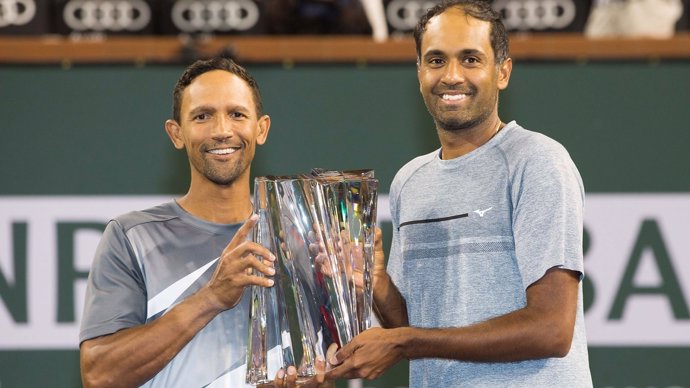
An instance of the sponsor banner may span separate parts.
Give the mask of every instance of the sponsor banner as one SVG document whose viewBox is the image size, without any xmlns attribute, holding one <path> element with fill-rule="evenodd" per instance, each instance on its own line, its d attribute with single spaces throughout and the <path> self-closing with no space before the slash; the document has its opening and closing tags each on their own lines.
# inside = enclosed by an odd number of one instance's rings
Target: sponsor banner
<svg viewBox="0 0 690 388">
<path fill-rule="evenodd" d="M 391 34 L 412 33 L 418 20 L 425 14 L 427 9 L 431 8 L 441 1 L 437 0 L 392 0 L 384 1 L 385 14 Z"/>
<path fill-rule="evenodd" d="M 250 0 L 162 0 L 161 4 L 160 21 L 160 34 L 191 34 L 196 33 L 219 34 L 261 34 L 266 32 L 265 23 L 261 2 Z"/>
<path fill-rule="evenodd" d="M 95 33 L 116 34 L 154 34 L 154 5 L 153 0 L 57 0 L 55 16 L 56 29 L 58 33 L 65 34 Z"/>
<path fill-rule="evenodd" d="M 676 25 L 676 31 L 690 31 L 690 0 L 683 0 L 683 12 Z"/>
<path fill-rule="evenodd" d="M 511 32 L 521 32 L 525 31 L 536 32 L 582 32 L 589 16 L 591 5 L 591 0 L 493 0 L 492 5 L 495 10 L 500 13 L 507 30 Z"/>
<path fill-rule="evenodd" d="M 585 309 L 589 344 L 593 346 L 690 346 L 690 317 L 688 302 L 690 298 L 690 217 L 690 194 L 587 194 L 585 220 Z M 93 253 L 108 220 L 131 210 L 142 209 L 171 200 L 172 196 L 0 196 L 0 350 L 39 349 L 77 349 L 78 333 L 86 280 Z M 381 223 L 390 220 L 387 195 L 380 195 L 378 216 Z"/>
<path fill-rule="evenodd" d="M 0 35 L 37 35 L 52 32 L 50 18 L 52 7 L 52 3 L 47 0 L 0 0 Z"/>
<path fill-rule="evenodd" d="M 492 0 L 492 6 L 501 16 L 508 32 L 582 32 L 590 12 L 592 0 Z M 392 33 L 411 33 L 420 17 L 430 8 L 441 2 L 440 0 L 384 0 L 387 22 Z"/>
</svg>

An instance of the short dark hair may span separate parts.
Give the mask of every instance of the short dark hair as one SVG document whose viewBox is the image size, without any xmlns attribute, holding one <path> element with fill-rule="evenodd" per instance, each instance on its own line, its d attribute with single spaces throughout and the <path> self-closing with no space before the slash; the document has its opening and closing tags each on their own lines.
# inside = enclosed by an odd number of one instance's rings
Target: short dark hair
<svg viewBox="0 0 690 388">
<path fill-rule="evenodd" d="M 499 13 L 494 10 L 489 2 L 485 0 L 448 0 L 440 3 L 428 10 L 426 14 L 421 17 L 414 30 L 414 36 L 416 47 L 417 58 L 421 60 L 421 47 L 423 35 L 426 31 L 427 25 L 430 19 L 445 12 L 447 9 L 455 7 L 461 9 L 468 15 L 480 20 L 489 22 L 491 26 L 490 39 L 496 64 L 502 64 L 509 56 L 509 50 L 508 35 Z"/>
<path fill-rule="evenodd" d="M 254 78 L 241 66 L 236 63 L 231 59 L 222 57 L 217 57 L 206 60 L 199 60 L 188 66 L 177 82 L 173 91 L 173 117 L 175 121 L 180 122 L 182 96 L 185 88 L 191 84 L 195 78 L 207 72 L 215 70 L 223 70 L 235 75 L 244 80 L 252 89 L 257 117 L 263 116 L 263 106 L 258 84 Z"/>
</svg>

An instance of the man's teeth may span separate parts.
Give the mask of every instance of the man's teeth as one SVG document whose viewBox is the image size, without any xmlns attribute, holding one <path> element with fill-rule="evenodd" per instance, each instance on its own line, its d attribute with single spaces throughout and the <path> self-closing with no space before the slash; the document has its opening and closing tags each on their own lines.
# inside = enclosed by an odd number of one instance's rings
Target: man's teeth
<svg viewBox="0 0 690 388">
<path fill-rule="evenodd" d="M 443 94 L 442 97 L 443 100 L 448 100 L 455 101 L 460 100 L 466 97 L 466 95 L 464 94 L 448 95 L 450 94 Z"/>
<path fill-rule="evenodd" d="M 226 148 L 222 149 L 217 149 L 209 150 L 208 152 L 213 154 L 220 155 L 226 155 L 234 152 L 236 151 L 232 148 Z"/>
</svg>

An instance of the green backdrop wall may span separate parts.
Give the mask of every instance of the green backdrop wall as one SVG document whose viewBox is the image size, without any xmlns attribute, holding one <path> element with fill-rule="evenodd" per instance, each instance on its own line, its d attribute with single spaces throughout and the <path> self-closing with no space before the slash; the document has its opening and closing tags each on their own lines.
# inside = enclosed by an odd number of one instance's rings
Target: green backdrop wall
<svg viewBox="0 0 690 388">
<path fill-rule="evenodd" d="M 88 196 L 172 195 L 184 192 L 189 181 L 185 155 L 173 150 L 163 130 L 163 121 L 170 116 L 170 92 L 183 66 L 78 66 L 73 68 L 0 66 L 0 201 L 9 198 Z M 564 144 L 580 169 L 588 194 L 690 194 L 690 62 L 570 63 L 516 62 L 509 89 L 501 95 L 500 114 L 503 121 L 516 120 L 525 127 L 545 133 Z M 248 65 L 262 88 L 265 107 L 273 122 L 268 143 L 259 149 L 253 168 L 253 175 L 299 173 L 314 167 L 337 168 L 375 168 L 385 194 L 396 170 L 409 159 L 438 147 L 435 130 L 419 95 L 414 63 L 367 66 L 341 65 L 300 65 L 286 69 L 278 65 Z M 2 306 L 17 306 L 18 287 L 17 234 L 10 233 L 10 221 L 0 214 L 6 233 L 0 234 L 0 388 L 29 387 L 80 387 L 76 338 L 72 348 L 9 345 L 1 338 L 19 325 Z M 590 344 L 590 362 L 596 387 L 690 387 L 690 346 L 686 344 L 625 344 L 602 345 Z M 363 383 L 368 387 L 407 386 L 407 366 L 404 362 L 377 381 Z M 687 303 L 690 292 L 690 276 L 687 266 L 675 275 Z M 687 250 L 676 251 L 675 261 L 690 261 Z M 683 325 L 689 321 L 681 312 L 675 319 Z M 599 286 L 589 283 L 590 301 Z M 53 297 L 54 289 L 45 289 L 45 298 Z M 389 225 L 384 224 L 384 233 L 390 236 Z"/>
</svg>

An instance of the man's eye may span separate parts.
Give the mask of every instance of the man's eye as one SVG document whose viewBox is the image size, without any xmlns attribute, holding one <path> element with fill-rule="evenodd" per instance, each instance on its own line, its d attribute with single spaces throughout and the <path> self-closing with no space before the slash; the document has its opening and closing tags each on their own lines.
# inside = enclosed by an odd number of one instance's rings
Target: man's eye
<svg viewBox="0 0 690 388">
<path fill-rule="evenodd" d="M 194 120 L 199 121 L 201 121 L 206 120 L 210 118 L 210 115 L 206 113 L 202 113 L 195 116 L 194 115 Z"/>
<path fill-rule="evenodd" d="M 478 58 L 474 57 L 469 57 L 465 59 L 465 62 L 472 64 L 474 64 L 479 63 L 479 62 Z"/>
<path fill-rule="evenodd" d="M 434 65 L 440 65 L 444 63 L 444 60 L 441 58 L 431 58 L 428 62 L 429 64 Z"/>
<path fill-rule="evenodd" d="M 247 117 L 244 113 L 238 112 L 232 112 L 231 115 L 234 118 L 243 118 Z"/>
</svg>

